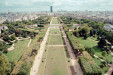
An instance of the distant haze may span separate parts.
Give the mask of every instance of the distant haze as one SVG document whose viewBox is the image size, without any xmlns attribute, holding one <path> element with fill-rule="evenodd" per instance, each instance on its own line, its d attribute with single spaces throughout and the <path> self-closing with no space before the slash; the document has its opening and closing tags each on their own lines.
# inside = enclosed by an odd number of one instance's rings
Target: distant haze
<svg viewBox="0 0 113 75">
<path fill-rule="evenodd" d="M 0 0 L 0 12 L 8 12 L 8 10 L 12 11 L 13 12 L 30 12 L 45 11 L 50 11 L 50 6 L 53 6 L 53 10 L 56 11 L 62 11 L 60 10 L 69 11 L 80 11 L 78 10 L 82 11 L 86 10 L 95 11 L 113 11 L 113 0 Z"/>
</svg>

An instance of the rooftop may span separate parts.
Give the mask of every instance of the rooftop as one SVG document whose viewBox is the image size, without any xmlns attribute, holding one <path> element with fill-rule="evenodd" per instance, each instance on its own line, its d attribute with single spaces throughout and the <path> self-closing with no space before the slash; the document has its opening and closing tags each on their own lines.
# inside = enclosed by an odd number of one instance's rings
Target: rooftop
<svg viewBox="0 0 113 75">
<path fill-rule="evenodd" d="M 113 28 L 113 25 L 104 25 L 111 28 Z"/>
</svg>

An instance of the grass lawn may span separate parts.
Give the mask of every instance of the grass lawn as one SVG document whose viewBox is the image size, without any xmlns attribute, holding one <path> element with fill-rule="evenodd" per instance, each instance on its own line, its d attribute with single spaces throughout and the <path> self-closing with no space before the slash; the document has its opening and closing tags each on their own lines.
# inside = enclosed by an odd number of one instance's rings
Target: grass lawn
<svg viewBox="0 0 113 75">
<path fill-rule="evenodd" d="M 97 65 L 100 65 L 101 63 L 102 62 L 98 59 L 97 58 L 93 58 Z"/>
<path fill-rule="evenodd" d="M 97 46 L 97 42 L 90 39 L 85 40 L 82 38 L 78 38 L 79 42 L 83 45 L 85 46 L 83 47 L 90 47 L 94 49 L 95 55 L 99 56 L 99 57 L 103 55 L 101 55 L 101 51 Z"/>
<path fill-rule="evenodd" d="M 69 75 L 69 71 L 68 66 L 67 62 L 68 64 L 67 59 L 65 51 L 65 48 L 63 47 L 48 47 L 44 55 L 43 60 L 44 61 L 42 65 L 40 65 L 39 74 L 40 75 L 44 75 L 42 74 L 47 75 Z M 43 64 L 43 68 L 42 66 Z"/>
<path fill-rule="evenodd" d="M 15 49 L 14 50 L 7 53 L 6 55 L 9 61 L 16 61 L 14 62 L 18 61 L 26 49 L 28 44 L 29 40 L 26 40 L 22 41 L 18 41 L 17 43 L 13 43 L 15 44 Z"/>
<path fill-rule="evenodd" d="M 50 32 L 50 34 L 61 34 L 61 33 L 60 29 L 51 29 Z"/>
<path fill-rule="evenodd" d="M 77 38 L 81 44 L 85 46 L 86 47 L 92 47 L 97 46 L 97 42 L 93 41 L 89 39 L 85 40 L 82 38 Z"/>
<path fill-rule="evenodd" d="M 49 35 L 48 42 L 49 45 L 63 45 L 63 40 L 61 35 Z"/>
<path fill-rule="evenodd" d="M 53 24 L 58 24 L 58 22 L 57 18 L 53 18 L 52 23 Z"/>
<path fill-rule="evenodd" d="M 94 37 L 88 37 L 91 39 L 97 41 L 97 37 L 96 36 Z"/>
<path fill-rule="evenodd" d="M 85 40 L 82 38 L 78 38 L 79 42 L 86 47 L 90 47 L 93 48 L 93 49 L 95 53 L 95 55 L 99 56 L 97 57 L 102 57 L 102 50 L 101 52 L 100 48 L 97 47 L 98 44 L 96 43 L 99 43 L 90 39 Z M 103 58 L 106 59 L 112 60 L 112 56 L 110 55 L 107 56 Z"/>
</svg>

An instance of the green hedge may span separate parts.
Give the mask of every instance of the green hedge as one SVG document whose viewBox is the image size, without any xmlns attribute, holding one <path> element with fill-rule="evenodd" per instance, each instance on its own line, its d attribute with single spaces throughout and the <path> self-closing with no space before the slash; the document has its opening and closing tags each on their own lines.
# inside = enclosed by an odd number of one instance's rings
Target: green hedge
<svg viewBox="0 0 113 75">
<path fill-rule="evenodd" d="M 84 51 L 83 52 L 83 56 L 80 56 L 79 59 L 79 63 L 83 70 L 84 75 L 102 75 L 102 72 L 100 67 L 95 63 L 93 59 L 88 52 Z"/>
<path fill-rule="evenodd" d="M 84 46 L 81 44 L 79 42 L 76 38 L 75 36 L 71 35 L 71 33 L 70 32 L 66 32 L 68 38 L 71 45 L 73 49 L 74 50 L 78 50 L 82 51 L 85 50 Z"/>
</svg>

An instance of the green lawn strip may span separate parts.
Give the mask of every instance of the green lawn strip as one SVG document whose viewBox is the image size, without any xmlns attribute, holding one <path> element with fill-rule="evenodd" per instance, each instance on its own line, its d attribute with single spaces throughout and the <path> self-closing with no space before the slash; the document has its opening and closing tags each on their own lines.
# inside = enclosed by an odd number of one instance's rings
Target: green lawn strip
<svg viewBox="0 0 113 75">
<path fill-rule="evenodd" d="M 52 23 L 53 24 L 58 24 L 58 22 L 57 18 L 53 18 Z"/>
<path fill-rule="evenodd" d="M 18 29 L 22 31 L 31 32 L 38 33 L 37 30 L 33 30 L 32 28 L 32 30 L 30 29 L 18 28 Z"/>
<path fill-rule="evenodd" d="M 6 56 L 8 57 L 9 61 L 16 61 L 14 62 L 18 61 L 26 49 L 28 44 L 29 40 L 25 40 L 23 41 L 18 41 L 17 43 L 13 43 L 15 44 L 15 49 L 14 50 L 7 53 Z"/>
<path fill-rule="evenodd" d="M 33 49 L 36 49 L 37 51 L 37 52 L 40 46 L 40 42 L 37 42 L 38 39 L 37 39 L 39 36 L 36 36 L 34 39 L 32 39 L 30 46 L 26 48 L 25 52 L 23 53 L 23 55 L 21 56 L 21 59 L 18 62 L 14 68 L 12 72 L 12 74 L 17 74 L 20 70 L 22 70 L 23 67 L 22 67 L 23 64 L 25 64 L 30 67 L 27 67 L 25 70 L 27 70 L 27 74 L 29 74 L 30 73 L 30 69 L 32 65 L 31 63 L 33 63 L 35 55 L 33 55 L 31 56 L 31 53 Z M 21 67 L 22 67 L 22 68 Z"/>
<path fill-rule="evenodd" d="M 61 33 L 60 29 L 51 29 L 50 32 L 50 34 L 61 34 Z"/>
<path fill-rule="evenodd" d="M 68 75 L 68 71 L 66 62 L 67 62 L 65 59 L 64 49 L 65 51 L 64 47 L 48 47 L 47 51 L 48 49 L 48 51 L 46 63 L 46 67 L 44 73 L 44 74 L 49 75 Z"/>
<path fill-rule="evenodd" d="M 49 45 L 63 45 L 63 43 L 64 45 L 63 40 L 61 35 L 49 35 L 48 42 Z"/>
</svg>

